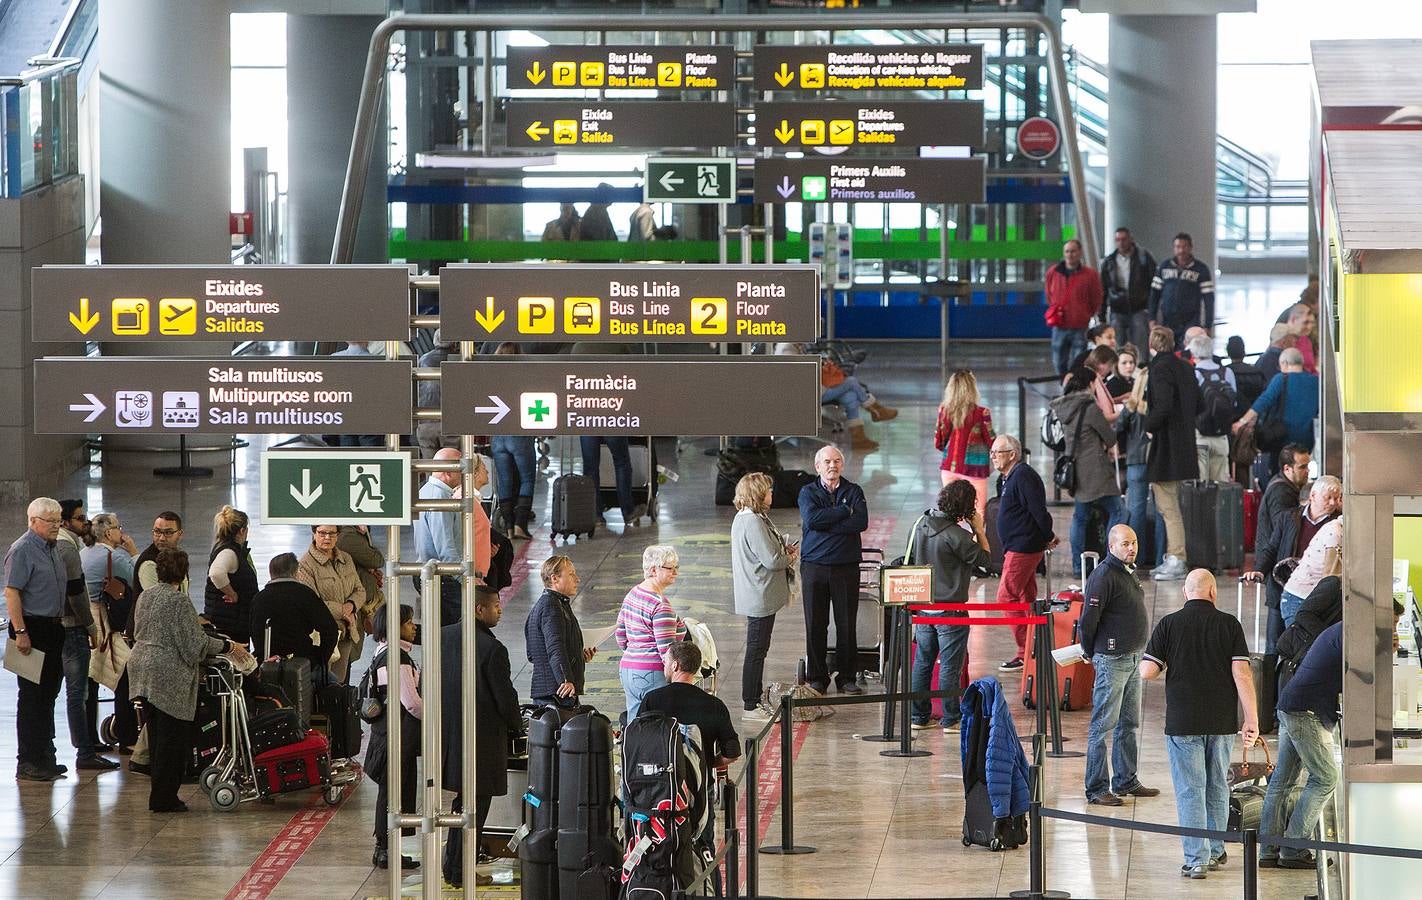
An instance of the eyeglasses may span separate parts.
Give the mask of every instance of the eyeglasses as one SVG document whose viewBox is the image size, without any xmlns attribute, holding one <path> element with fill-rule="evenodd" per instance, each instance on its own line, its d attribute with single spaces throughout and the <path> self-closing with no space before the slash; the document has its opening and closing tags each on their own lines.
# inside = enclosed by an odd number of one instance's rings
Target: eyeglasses
<svg viewBox="0 0 1422 900">
<path fill-rule="evenodd" d="M 170 528 L 166 529 L 160 528 L 153 528 L 151 532 L 155 535 L 164 536 L 171 536 L 177 534 L 180 530 Z"/>
<path fill-rule="evenodd" d="M 1010 450 L 989 450 L 989 456 L 1011 456 L 1014 451 Z"/>
<path fill-rule="evenodd" d="M 333 537 L 338 535 L 338 530 L 316 530 L 315 535 L 323 537 Z"/>
<path fill-rule="evenodd" d="M 679 567 L 661 565 L 660 568 L 669 572 L 676 573 L 679 571 Z"/>
<path fill-rule="evenodd" d="M 59 518 L 37 517 L 31 517 L 31 521 L 36 520 L 52 525 L 60 525 L 63 520 Z"/>
</svg>

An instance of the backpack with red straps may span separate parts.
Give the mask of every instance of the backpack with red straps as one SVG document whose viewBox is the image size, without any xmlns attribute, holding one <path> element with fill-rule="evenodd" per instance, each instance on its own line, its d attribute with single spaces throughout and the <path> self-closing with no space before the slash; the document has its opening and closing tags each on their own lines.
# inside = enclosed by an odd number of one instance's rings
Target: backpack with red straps
<svg viewBox="0 0 1422 900">
<path fill-rule="evenodd" d="M 711 772 L 706 769 L 698 727 L 680 724 L 676 718 L 647 710 L 628 723 L 622 735 L 622 777 L 625 849 L 622 877 L 626 897 L 671 897 L 676 890 L 695 895 L 709 893 L 704 885 L 691 884 L 715 854 L 699 841 L 711 814 Z"/>
</svg>

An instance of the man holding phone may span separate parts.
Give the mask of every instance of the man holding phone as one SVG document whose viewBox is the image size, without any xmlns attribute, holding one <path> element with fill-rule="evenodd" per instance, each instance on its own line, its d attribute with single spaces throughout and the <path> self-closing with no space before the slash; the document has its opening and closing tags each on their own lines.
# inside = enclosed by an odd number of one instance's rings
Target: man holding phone
<svg viewBox="0 0 1422 900">
<path fill-rule="evenodd" d="M 577 594 L 580 580 L 572 561 L 568 556 L 556 555 L 549 558 L 540 569 L 545 589 L 531 609 L 525 624 L 525 640 L 527 656 L 533 667 L 531 694 L 535 702 L 575 708 L 584 687 L 585 667 L 595 654 L 595 648 L 584 647 L 581 627 L 571 607 L 572 598 Z"/>
</svg>

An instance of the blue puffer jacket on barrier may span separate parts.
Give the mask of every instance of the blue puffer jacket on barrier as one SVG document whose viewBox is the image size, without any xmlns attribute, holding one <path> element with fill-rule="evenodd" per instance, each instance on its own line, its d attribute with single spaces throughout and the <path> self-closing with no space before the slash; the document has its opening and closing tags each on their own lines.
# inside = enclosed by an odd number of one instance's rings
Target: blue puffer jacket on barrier
<svg viewBox="0 0 1422 900">
<path fill-rule="evenodd" d="M 967 770 L 972 735 L 975 729 L 984 725 L 988 728 L 986 752 L 986 778 L 993 814 L 998 819 L 1027 813 L 1030 799 L 1027 759 L 1022 749 L 1004 692 L 996 678 L 986 677 L 972 682 L 962 696 L 960 705 L 962 714 L 960 740 L 964 769 Z M 979 709 L 988 711 L 986 724 L 980 721 Z"/>
</svg>

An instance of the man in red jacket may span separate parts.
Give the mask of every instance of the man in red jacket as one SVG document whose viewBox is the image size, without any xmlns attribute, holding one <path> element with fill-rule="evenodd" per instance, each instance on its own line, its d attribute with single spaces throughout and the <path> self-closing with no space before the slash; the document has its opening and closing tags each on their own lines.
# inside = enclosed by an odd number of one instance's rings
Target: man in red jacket
<svg viewBox="0 0 1422 900">
<path fill-rule="evenodd" d="M 1066 375 L 1072 359 L 1086 350 L 1086 331 L 1101 302 L 1102 289 L 1098 271 L 1082 264 L 1082 245 L 1077 239 L 1066 241 L 1063 250 L 1063 261 L 1054 265 L 1047 271 L 1045 285 L 1048 307 L 1045 314 L 1045 321 L 1052 329 L 1051 345 L 1053 361 L 1058 375 Z"/>
</svg>

